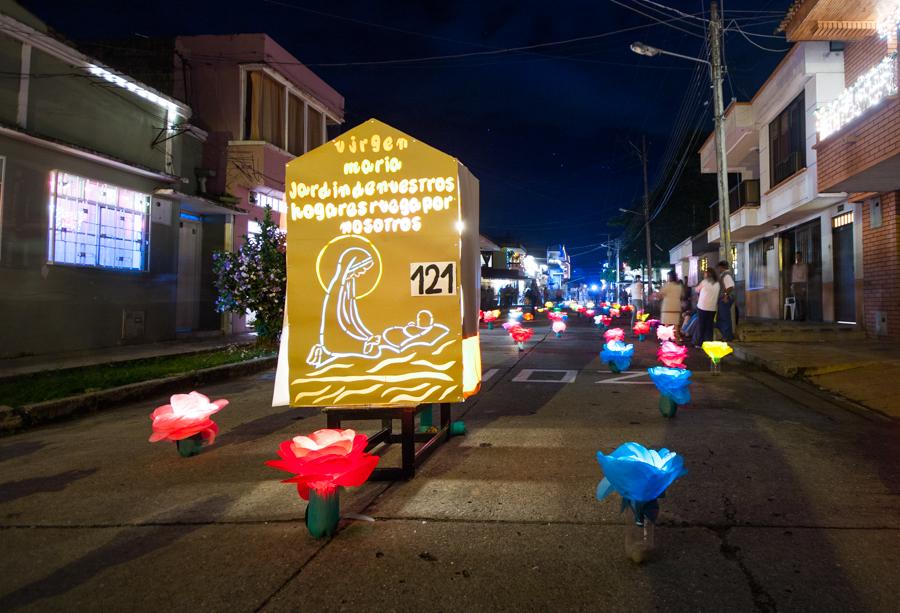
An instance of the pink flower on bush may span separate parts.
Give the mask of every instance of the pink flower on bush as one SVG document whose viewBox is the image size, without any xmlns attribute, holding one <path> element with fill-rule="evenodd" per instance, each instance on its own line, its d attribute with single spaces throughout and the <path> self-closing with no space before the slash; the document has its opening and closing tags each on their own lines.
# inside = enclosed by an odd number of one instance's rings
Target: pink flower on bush
<svg viewBox="0 0 900 613">
<path fill-rule="evenodd" d="M 609 342 L 619 340 L 619 341 L 623 340 L 625 335 L 623 330 L 620 328 L 613 328 L 604 332 L 604 338 L 606 342 Z"/>
<path fill-rule="evenodd" d="M 370 476 L 380 458 L 364 452 L 367 442 L 367 436 L 351 430 L 321 429 L 307 436 L 298 436 L 282 442 L 277 453 L 280 459 L 267 461 L 266 465 L 294 474 L 292 478 L 284 480 L 285 483 L 295 483 L 301 498 L 308 501 L 310 488 L 323 497 L 333 493 L 339 487 L 356 487 L 362 485 Z"/>
<path fill-rule="evenodd" d="M 228 400 L 222 399 L 211 402 L 208 397 L 195 391 L 188 394 L 178 394 L 171 396 L 169 404 L 158 407 L 151 415 L 153 433 L 149 439 L 150 443 L 163 440 L 178 441 L 200 434 L 208 444 L 212 444 L 219 427 L 210 419 L 210 415 L 219 411 L 228 404 Z"/>
<path fill-rule="evenodd" d="M 678 345 L 670 341 L 665 341 L 660 347 L 657 354 L 660 361 L 666 366 L 672 368 L 686 368 L 683 363 L 687 356 L 688 351 L 687 347 Z"/>
</svg>

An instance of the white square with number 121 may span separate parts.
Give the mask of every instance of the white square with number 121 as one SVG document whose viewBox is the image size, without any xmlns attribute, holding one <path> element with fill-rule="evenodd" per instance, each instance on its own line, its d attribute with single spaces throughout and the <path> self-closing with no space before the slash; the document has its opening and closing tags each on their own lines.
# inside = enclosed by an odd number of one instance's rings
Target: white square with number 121
<svg viewBox="0 0 900 613">
<path fill-rule="evenodd" d="M 425 262 L 423 263 L 410 263 L 410 286 L 411 296 L 435 296 L 456 295 L 457 275 L 456 262 Z"/>
</svg>

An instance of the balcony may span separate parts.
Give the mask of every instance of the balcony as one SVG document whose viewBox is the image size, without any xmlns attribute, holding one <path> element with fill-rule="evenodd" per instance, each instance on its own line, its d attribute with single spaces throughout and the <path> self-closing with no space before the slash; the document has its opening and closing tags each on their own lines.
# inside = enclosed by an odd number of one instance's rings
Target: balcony
<svg viewBox="0 0 900 613">
<path fill-rule="evenodd" d="M 730 227 L 733 240 L 743 240 L 752 234 L 758 225 L 757 216 L 760 204 L 760 187 L 759 180 L 744 180 L 729 190 Z M 709 206 L 710 227 L 707 234 L 708 242 L 716 242 L 720 239 L 718 199 Z"/>
<path fill-rule="evenodd" d="M 728 172 L 737 173 L 748 173 L 759 177 L 759 133 L 754 121 L 753 108 L 750 102 L 733 102 L 725 111 L 725 141 L 727 158 Z M 717 172 L 716 146 L 714 133 L 710 133 L 700 149 L 701 173 L 711 174 Z"/>
<path fill-rule="evenodd" d="M 282 192 L 285 191 L 284 182 L 285 164 L 295 157 L 286 151 L 264 141 L 229 141 L 227 149 L 227 169 L 226 176 L 228 193 L 237 193 L 238 189 L 254 190 L 267 188 Z"/>
<path fill-rule="evenodd" d="M 729 194 L 729 205 L 730 213 L 733 215 L 741 209 L 745 207 L 759 207 L 760 203 L 760 187 L 759 180 L 744 180 L 730 189 Z M 719 220 L 719 207 L 718 200 L 709 205 L 709 226 L 717 224 Z"/>
</svg>

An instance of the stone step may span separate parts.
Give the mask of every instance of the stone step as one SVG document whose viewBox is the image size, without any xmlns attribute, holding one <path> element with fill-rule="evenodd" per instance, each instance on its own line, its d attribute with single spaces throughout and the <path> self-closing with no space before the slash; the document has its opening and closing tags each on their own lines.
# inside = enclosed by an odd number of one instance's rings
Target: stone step
<svg viewBox="0 0 900 613">
<path fill-rule="evenodd" d="M 738 331 L 739 340 L 747 342 L 769 341 L 774 342 L 810 342 L 819 341 L 824 342 L 838 340 L 860 340 L 865 338 L 864 331 L 854 326 L 818 326 L 806 325 L 796 327 L 751 325 L 753 326 L 741 326 Z"/>
</svg>

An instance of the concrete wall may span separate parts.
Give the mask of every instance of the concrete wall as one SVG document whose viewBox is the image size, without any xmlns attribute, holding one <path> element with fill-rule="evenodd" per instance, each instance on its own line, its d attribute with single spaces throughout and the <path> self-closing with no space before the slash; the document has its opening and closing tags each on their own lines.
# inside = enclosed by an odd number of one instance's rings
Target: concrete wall
<svg viewBox="0 0 900 613">
<path fill-rule="evenodd" d="M 4 357 L 106 347 L 122 344 L 122 319 L 124 310 L 145 311 L 145 342 L 173 339 L 175 327 L 175 281 L 177 266 L 177 207 L 170 208 L 171 214 L 161 223 L 152 223 L 150 233 L 149 268 L 147 272 L 118 271 L 47 263 L 49 180 L 50 171 L 57 169 L 147 193 L 159 186 L 156 182 L 93 162 L 0 136 L 0 150 L 6 157 L 6 175 L 3 187 L 2 248 L 0 257 L 0 317 L 5 329 L 0 346 L 0 357 Z"/>
</svg>

